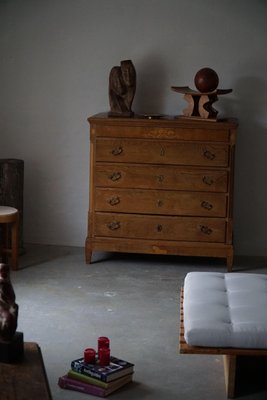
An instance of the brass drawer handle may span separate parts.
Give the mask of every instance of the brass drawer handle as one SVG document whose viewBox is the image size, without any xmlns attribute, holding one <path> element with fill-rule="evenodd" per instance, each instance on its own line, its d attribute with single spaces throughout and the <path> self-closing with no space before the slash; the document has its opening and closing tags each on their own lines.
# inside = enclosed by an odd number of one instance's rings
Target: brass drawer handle
<svg viewBox="0 0 267 400">
<path fill-rule="evenodd" d="M 205 150 L 203 154 L 205 158 L 207 158 L 209 160 L 213 160 L 215 158 L 215 154 L 211 153 L 209 150 Z"/>
<path fill-rule="evenodd" d="M 157 200 L 157 205 L 158 207 L 162 207 L 163 205 L 163 201 L 161 200 Z"/>
<path fill-rule="evenodd" d="M 164 176 L 163 175 L 160 175 L 156 176 L 156 177 L 159 182 L 163 182 L 164 178 Z"/>
<path fill-rule="evenodd" d="M 201 225 L 200 228 L 201 232 L 207 235 L 210 235 L 212 233 L 212 229 L 207 226 Z"/>
<path fill-rule="evenodd" d="M 121 154 L 123 152 L 123 148 L 120 146 L 118 147 L 116 147 L 112 149 L 112 154 L 116 156 Z"/>
<path fill-rule="evenodd" d="M 160 232 L 161 232 L 163 228 L 162 225 L 158 224 L 160 225 L 157 225 L 157 231 Z"/>
<path fill-rule="evenodd" d="M 109 204 L 113 206 L 119 204 L 120 202 L 120 198 L 117 196 L 112 197 L 109 201 Z"/>
<path fill-rule="evenodd" d="M 209 210 L 211 210 L 213 207 L 214 206 L 210 203 L 206 201 L 202 201 L 201 206 L 206 209 Z"/>
<path fill-rule="evenodd" d="M 121 173 L 119 172 L 116 172 L 112 173 L 109 177 L 109 179 L 113 181 L 117 181 L 117 180 L 121 179 Z"/>
<path fill-rule="evenodd" d="M 214 182 L 212 178 L 208 176 L 204 176 L 202 179 L 203 183 L 207 184 L 207 185 L 211 186 Z"/>
<path fill-rule="evenodd" d="M 111 230 L 116 230 L 120 228 L 120 222 L 116 221 L 112 221 L 112 222 L 107 224 L 107 227 Z"/>
</svg>

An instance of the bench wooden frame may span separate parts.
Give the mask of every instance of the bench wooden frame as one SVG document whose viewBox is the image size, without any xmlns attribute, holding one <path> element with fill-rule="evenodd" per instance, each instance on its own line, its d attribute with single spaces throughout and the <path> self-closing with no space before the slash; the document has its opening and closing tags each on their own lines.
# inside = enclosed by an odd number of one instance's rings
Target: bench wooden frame
<svg viewBox="0 0 267 400">
<path fill-rule="evenodd" d="M 222 355 L 224 360 L 224 370 L 227 398 L 234 398 L 236 391 L 236 383 L 237 361 L 238 356 L 267 356 L 267 349 L 257 349 L 235 348 L 209 347 L 191 346 L 187 344 L 184 338 L 184 323 L 183 300 L 183 287 L 180 294 L 180 324 L 179 345 L 179 349 L 181 354 L 195 354 L 216 355 Z"/>
</svg>

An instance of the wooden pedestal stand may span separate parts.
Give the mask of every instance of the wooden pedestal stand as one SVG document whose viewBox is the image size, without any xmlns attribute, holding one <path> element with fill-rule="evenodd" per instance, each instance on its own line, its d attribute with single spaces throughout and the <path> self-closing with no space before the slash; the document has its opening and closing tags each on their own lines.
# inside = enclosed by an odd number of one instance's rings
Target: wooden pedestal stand
<svg viewBox="0 0 267 400">
<path fill-rule="evenodd" d="M 212 92 L 203 93 L 193 90 L 186 86 L 184 87 L 177 87 L 171 86 L 172 90 L 180 93 L 184 94 L 184 99 L 188 102 L 188 106 L 183 111 L 183 117 L 192 118 L 198 118 L 205 119 L 213 121 L 217 119 L 218 111 L 213 108 L 213 104 L 218 100 L 218 95 L 226 94 L 232 92 L 232 89 L 218 89 Z"/>
</svg>

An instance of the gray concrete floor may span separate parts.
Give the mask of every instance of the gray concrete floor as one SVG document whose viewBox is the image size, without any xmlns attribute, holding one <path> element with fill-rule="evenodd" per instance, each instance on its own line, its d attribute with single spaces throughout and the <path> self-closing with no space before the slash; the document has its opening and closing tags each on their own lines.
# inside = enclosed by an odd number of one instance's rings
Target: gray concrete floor
<svg viewBox="0 0 267 400">
<path fill-rule="evenodd" d="M 93 264 L 85 265 L 83 248 L 30 245 L 26 245 L 26 252 L 20 259 L 20 270 L 10 273 L 19 306 L 18 330 L 23 332 L 25 341 L 37 342 L 41 348 L 52 393 L 54 400 L 77 400 L 94 397 L 80 393 L 61 389 L 57 385 L 58 377 L 67 372 L 73 359 L 81 357 L 86 347 L 96 347 L 98 335 L 110 337 L 112 354 L 135 364 L 134 382 L 110 396 L 115 400 L 133 400 L 137 399 L 158 400 L 175 400 L 179 399 L 216 400 L 226 399 L 222 356 L 184 355 L 179 354 L 178 338 L 179 334 L 179 291 L 187 271 L 226 271 L 224 260 L 178 257 L 123 254 L 93 253 Z M 267 259 L 238 257 L 235 260 L 235 272 L 267 273 Z M 262 388 L 247 388 L 240 398 L 246 400 L 267 399 L 267 387 Z"/>
</svg>

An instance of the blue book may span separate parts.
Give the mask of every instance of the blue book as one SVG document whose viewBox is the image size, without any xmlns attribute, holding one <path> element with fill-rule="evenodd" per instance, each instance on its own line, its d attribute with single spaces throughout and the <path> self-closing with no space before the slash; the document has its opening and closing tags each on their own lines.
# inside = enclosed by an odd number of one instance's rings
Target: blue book
<svg viewBox="0 0 267 400">
<path fill-rule="evenodd" d="M 100 380 L 106 382 L 110 382 L 114 380 L 129 374 L 133 373 L 134 369 L 134 364 L 128 362 L 117 358 L 111 355 L 110 360 L 110 364 L 106 366 L 100 366 L 98 361 L 94 364 L 85 363 L 83 358 L 80 358 L 71 362 L 71 369 L 77 372 Z"/>
</svg>

